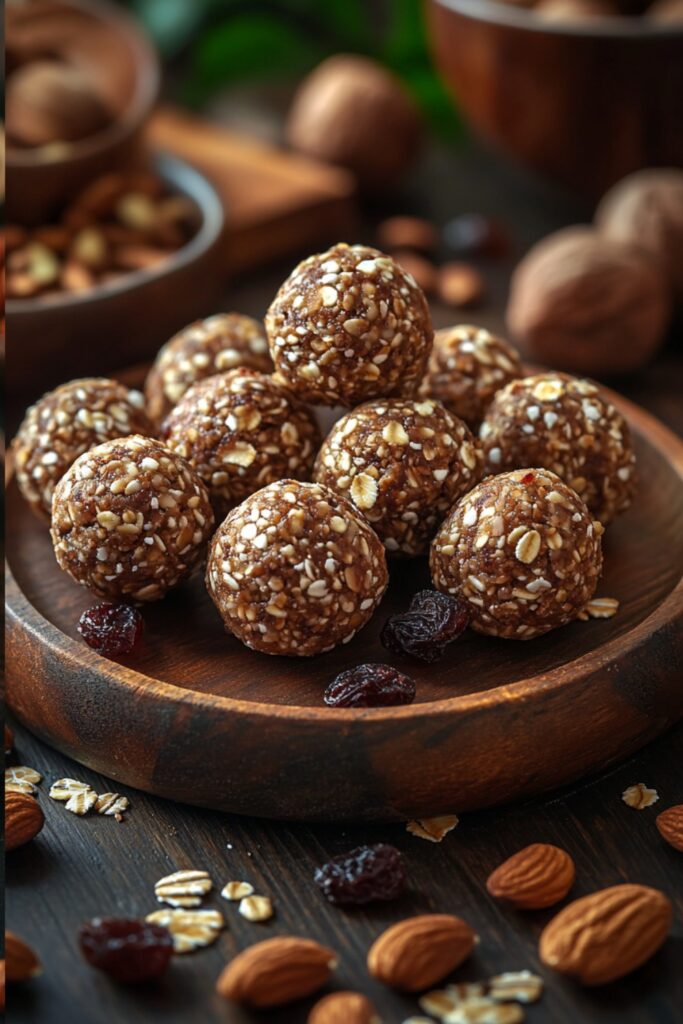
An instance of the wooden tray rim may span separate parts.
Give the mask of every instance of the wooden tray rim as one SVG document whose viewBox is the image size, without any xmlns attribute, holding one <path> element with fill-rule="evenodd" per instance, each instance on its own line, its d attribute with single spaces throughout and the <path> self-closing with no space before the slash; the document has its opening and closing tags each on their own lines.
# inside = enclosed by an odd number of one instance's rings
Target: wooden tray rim
<svg viewBox="0 0 683 1024">
<path fill-rule="evenodd" d="M 570 680 L 566 678 L 566 662 L 548 671 L 479 692 L 397 707 L 357 709 L 335 709 L 305 705 L 268 703 L 191 690 L 146 674 L 100 655 L 61 631 L 32 605 L 17 582 L 6 558 L 5 563 L 7 617 L 59 659 L 68 658 L 80 669 L 97 674 L 122 691 L 144 689 L 150 696 L 156 693 L 176 703 L 198 708 L 205 707 L 237 713 L 248 713 L 270 719 L 274 717 L 312 723 L 322 720 L 347 724 L 368 721 L 377 723 L 393 720 L 430 718 L 459 711 L 481 710 L 500 702 L 501 695 L 520 703 L 541 692 L 571 686 L 604 664 L 609 664 L 617 651 L 621 654 L 634 649 L 669 622 L 683 615 L 683 575 L 657 608 L 628 632 L 570 662 L 576 670 Z M 638 433 L 662 454 L 683 481 L 683 440 L 652 415 L 612 390 L 601 385 L 601 390 L 622 412 L 630 422 L 638 421 Z M 11 481 L 12 469 L 9 460 L 6 484 Z"/>
</svg>

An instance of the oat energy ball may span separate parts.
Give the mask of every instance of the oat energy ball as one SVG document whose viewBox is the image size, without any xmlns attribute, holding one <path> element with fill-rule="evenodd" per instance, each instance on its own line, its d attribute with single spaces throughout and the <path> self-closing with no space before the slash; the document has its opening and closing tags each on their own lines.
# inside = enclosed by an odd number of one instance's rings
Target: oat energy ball
<svg viewBox="0 0 683 1024">
<path fill-rule="evenodd" d="M 510 381 L 523 376 L 519 354 L 508 342 L 480 327 L 469 325 L 459 325 L 436 331 L 434 338 L 434 345 L 429 358 L 427 371 L 420 388 L 420 394 L 440 401 L 453 413 L 461 418 L 472 428 L 478 427 L 495 393 Z"/>
<path fill-rule="evenodd" d="M 272 356 L 278 375 L 304 400 L 315 404 L 353 406 L 368 399 L 392 395 L 413 395 L 422 376 L 434 336 L 426 298 L 414 279 L 391 258 L 367 246 L 339 244 L 324 253 L 312 256 L 300 263 L 280 289 L 267 314 L 266 327 Z"/>
<path fill-rule="evenodd" d="M 635 457 L 628 423 L 592 382 L 555 371 L 514 381 L 497 393 L 480 428 L 480 436 L 488 471 L 493 473 L 526 466 L 542 466 L 558 474 L 585 502 L 595 517 L 605 524 L 630 505 L 635 487 Z"/>
<path fill-rule="evenodd" d="M 155 439 L 136 435 L 107 442 L 80 456 L 54 489 L 51 537 L 59 566 L 81 584 L 104 598 L 155 601 L 188 576 L 201 560 L 213 525 L 213 513 L 205 486 L 184 460 Z"/>
<path fill-rule="evenodd" d="M 471 614 L 470 625 L 480 633 L 506 638 L 529 639 L 574 620 L 594 593 L 602 568 L 601 537 L 603 530 L 574 491 L 547 469 L 523 469 L 487 478 L 457 504 L 437 534 L 431 547 L 430 566 L 435 588 L 466 600 Z"/>
<path fill-rule="evenodd" d="M 57 482 L 80 455 L 107 440 L 135 433 L 152 434 L 153 428 L 145 413 L 143 395 L 115 381 L 102 378 L 86 378 L 69 382 L 46 394 L 28 410 L 13 443 L 17 482 L 22 494 L 36 512 L 50 518 L 53 492 Z"/>
<path fill-rule="evenodd" d="M 289 390 L 270 376 L 248 370 L 238 369 L 209 378 L 193 386 L 169 415 L 161 431 L 170 449 L 185 458 L 205 483 L 218 516 L 222 518 L 233 505 L 267 484 L 286 478 L 309 479 L 321 435 L 313 414 L 293 396 Z"/>
<path fill-rule="evenodd" d="M 432 400 L 380 399 L 360 406 L 337 422 L 323 444 L 316 461 L 315 479 L 351 500 L 363 514 L 389 551 L 413 556 L 425 551 L 436 529 L 455 501 L 481 480 L 483 463 L 479 447 L 465 423 L 450 413 L 438 402 Z"/>
<path fill-rule="evenodd" d="M 198 320 L 182 330 L 162 347 L 146 379 L 145 390 L 149 415 L 156 422 L 161 422 L 193 384 L 210 376 L 240 367 L 245 367 L 265 373 L 273 371 L 263 324 L 245 315 L 231 312 L 214 315 L 204 320 Z"/>
<path fill-rule="evenodd" d="M 332 649 L 336 644 L 346 642 L 366 623 L 381 600 L 388 581 L 384 550 L 374 532 L 350 502 L 322 485 L 286 480 L 269 485 L 248 498 L 228 515 L 211 542 L 206 576 L 207 588 L 228 630 L 253 649 L 270 654 L 308 656 Z"/>
</svg>

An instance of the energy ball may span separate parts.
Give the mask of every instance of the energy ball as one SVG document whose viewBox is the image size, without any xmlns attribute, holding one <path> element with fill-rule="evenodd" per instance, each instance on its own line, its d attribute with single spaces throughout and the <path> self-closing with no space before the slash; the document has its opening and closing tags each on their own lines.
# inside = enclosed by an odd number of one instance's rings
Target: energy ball
<svg viewBox="0 0 683 1024">
<path fill-rule="evenodd" d="M 433 333 L 427 299 L 413 278 L 397 262 L 372 247 L 339 244 L 322 254 L 314 255 L 300 263 L 280 289 L 265 318 L 271 354 L 277 373 L 302 400 L 315 404 L 354 406 L 365 400 L 392 395 L 413 396 L 422 377 L 432 343 Z"/>
<path fill-rule="evenodd" d="M 162 598 L 167 591 L 188 576 L 201 560 L 215 520 L 206 488 L 186 462 L 157 440 L 136 435 L 105 442 L 79 457 L 57 485 L 53 499 L 51 534 L 57 562 L 74 580 L 105 599 L 116 600 L 154 601 Z"/>
<path fill-rule="evenodd" d="M 337 422 L 323 444 L 316 461 L 314 478 L 353 502 L 366 518 L 389 551 L 413 556 L 425 552 L 436 529 L 456 500 L 469 490 L 482 478 L 483 460 L 477 444 L 465 423 L 450 413 L 438 402 L 431 400 L 380 399 L 360 406 Z"/>
<path fill-rule="evenodd" d="M 496 394 L 479 431 L 488 473 L 527 466 L 544 467 L 559 475 L 583 500 L 596 518 L 605 524 L 630 505 L 636 484 L 635 456 L 628 424 L 614 406 L 604 398 L 594 383 L 562 373 L 552 372 L 513 381 Z"/>
<path fill-rule="evenodd" d="M 522 376 L 522 367 L 519 354 L 508 342 L 482 328 L 470 325 L 459 325 L 437 331 L 434 337 L 434 345 L 429 358 L 427 371 L 420 388 L 421 395 L 439 400 L 445 407 L 465 421 L 473 429 L 478 427 L 495 393 L 512 380 Z"/>
<path fill-rule="evenodd" d="M 206 485 L 217 515 L 221 518 L 238 502 L 267 484 L 286 478 L 310 479 L 315 455 L 321 440 L 317 423 L 310 411 L 293 397 L 290 391 L 271 377 L 254 371 L 239 369 L 205 379 L 189 389 L 165 422 L 161 433 L 170 449 L 186 459 Z"/>
<path fill-rule="evenodd" d="M 210 549 L 206 576 L 207 588 L 229 632 L 257 651 L 277 655 L 311 656 L 332 649 L 336 644 L 346 642 L 367 622 L 383 596 L 388 580 L 384 549 L 372 529 L 349 501 L 320 484 L 284 480 L 257 491 L 231 512 L 215 534 Z"/>
<path fill-rule="evenodd" d="M 487 478 L 457 504 L 434 538 L 429 559 L 433 583 L 437 589 L 465 600 L 471 613 L 470 625 L 480 633 L 507 638 L 530 639 L 576 619 L 595 590 L 602 568 L 601 537 L 603 526 L 592 518 L 583 500 L 554 473 L 544 469 L 524 469 Z"/>
<path fill-rule="evenodd" d="M 161 422 L 193 384 L 210 376 L 243 366 L 264 373 L 271 373 L 273 368 L 263 324 L 245 315 L 232 312 L 214 315 L 204 320 L 198 320 L 182 330 L 162 347 L 146 379 L 145 390 L 149 415 L 156 422 Z"/>
<path fill-rule="evenodd" d="M 12 444 L 17 482 L 23 497 L 40 516 L 50 518 L 53 492 L 58 481 L 80 455 L 104 441 L 133 434 L 153 434 L 153 428 L 144 411 L 143 395 L 115 381 L 103 378 L 86 378 L 69 382 L 46 394 L 28 410 Z"/>
</svg>

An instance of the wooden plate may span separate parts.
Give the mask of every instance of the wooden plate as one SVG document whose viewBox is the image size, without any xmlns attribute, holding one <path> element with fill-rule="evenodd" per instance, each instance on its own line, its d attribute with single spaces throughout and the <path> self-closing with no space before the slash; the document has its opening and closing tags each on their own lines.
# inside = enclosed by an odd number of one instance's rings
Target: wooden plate
<svg viewBox="0 0 683 1024">
<path fill-rule="evenodd" d="M 338 711 L 322 707 L 323 686 L 340 670 L 366 661 L 398 661 L 382 649 L 377 635 L 386 616 L 406 606 L 413 591 L 429 583 L 425 562 L 394 562 L 390 589 L 376 618 L 348 645 L 315 659 L 280 659 L 254 653 L 226 634 L 198 576 L 162 602 L 145 609 L 146 631 L 140 650 L 123 662 L 107 661 L 77 638 L 77 618 L 92 600 L 56 567 L 46 528 L 30 515 L 11 480 L 7 500 L 7 678 L 9 703 L 21 720 L 49 744 L 111 778 L 165 797 L 235 812 L 295 819 L 403 819 L 481 807 L 547 790 L 626 756 L 678 719 L 683 712 L 680 660 L 683 630 L 683 443 L 644 411 L 613 395 L 635 431 L 641 482 L 637 503 L 608 529 L 605 539 L 605 572 L 598 594 L 618 598 L 622 605 L 614 619 L 575 623 L 526 644 L 466 634 L 436 666 L 399 663 L 418 683 L 418 698 L 412 707 Z"/>
</svg>

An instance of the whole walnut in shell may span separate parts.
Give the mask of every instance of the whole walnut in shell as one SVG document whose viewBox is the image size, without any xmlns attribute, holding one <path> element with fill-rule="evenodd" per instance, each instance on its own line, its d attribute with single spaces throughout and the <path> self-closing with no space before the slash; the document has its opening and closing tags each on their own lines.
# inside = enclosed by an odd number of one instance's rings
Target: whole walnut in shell
<svg viewBox="0 0 683 1024">
<path fill-rule="evenodd" d="M 605 237 L 593 228 L 575 227 L 554 233 L 535 245 L 519 264 L 513 276 L 507 310 L 507 322 L 525 354 L 551 366 L 594 375 L 633 371 L 646 364 L 660 346 L 670 311 L 668 291 L 654 263 L 636 249 Z"/>
<path fill-rule="evenodd" d="M 324 61 L 304 80 L 293 101 L 286 127 L 287 140 L 295 148 L 313 157 L 345 167 L 354 173 L 362 187 L 372 191 L 380 190 L 395 183 L 411 164 L 419 148 L 421 136 L 421 123 L 418 110 L 398 79 L 375 61 L 359 56 L 339 54 Z"/>
<path fill-rule="evenodd" d="M 683 170 L 664 168 L 642 170 L 626 177 L 606 193 L 596 211 L 596 223 L 605 238 L 638 246 L 657 261 L 659 269 L 670 283 L 679 300 L 683 300 Z M 681 5 L 681 19 L 683 22 L 683 5 Z"/>
</svg>

